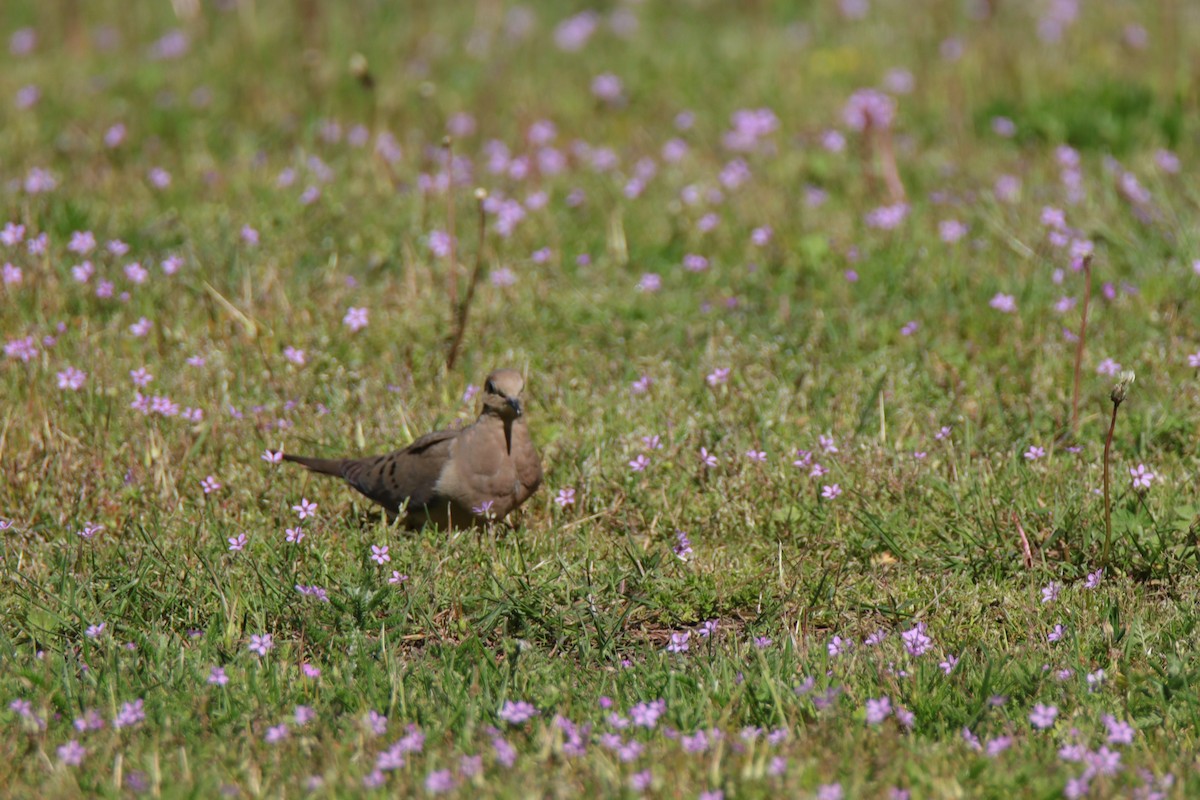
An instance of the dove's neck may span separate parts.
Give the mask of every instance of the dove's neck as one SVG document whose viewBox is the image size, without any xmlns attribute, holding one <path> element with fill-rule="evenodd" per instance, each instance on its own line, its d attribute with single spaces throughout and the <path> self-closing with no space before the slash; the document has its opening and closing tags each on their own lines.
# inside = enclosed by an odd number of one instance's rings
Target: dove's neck
<svg viewBox="0 0 1200 800">
<path fill-rule="evenodd" d="M 523 421 L 518 418 L 512 419 L 502 417 L 497 414 L 491 414 L 484 411 L 479 417 L 475 425 L 481 428 L 497 426 L 502 428 L 505 441 L 506 453 L 511 456 L 512 451 L 514 428 L 520 427 Z"/>
</svg>

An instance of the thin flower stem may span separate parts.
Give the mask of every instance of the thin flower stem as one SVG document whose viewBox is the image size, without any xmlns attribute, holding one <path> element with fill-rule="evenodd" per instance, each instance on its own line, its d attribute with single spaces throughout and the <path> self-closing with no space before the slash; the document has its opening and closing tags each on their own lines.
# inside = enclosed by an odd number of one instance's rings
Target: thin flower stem
<svg viewBox="0 0 1200 800">
<path fill-rule="evenodd" d="M 887 187 L 893 204 L 906 202 L 906 192 L 897 165 L 894 147 L 890 130 L 881 130 L 878 134 L 880 165 L 883 173 L 884 181 Z"/>
<path fill-rule="evenodd" d="M 446 136 L 443 141 L 446 157 L 446 169 L 448 177 L 447 188 L 447 210 L 446 214 L 449 237 L 449 244 L 448 263 L 446 276 L 447 286 L 447 297 L 452 315 L 456 313 L 458 304 L 457 269 L 456 224 L 455 214 L 456 208 L 453 187 L 453 143 L 451 137 Z"/>
<path fill-rule="evenodd" d="M 1103 492 L 1105 519 L 1105 544 L 1103 550 L 1101 563 L 1105 570 L 1109 570 L 1109 560 L 1112 535 L 1110 491 L 1110 462 L 1111 446 L 1114 434 L 1118 409 L 1121 402 L 1114 399 L 1111 419 L 1105 443 L 1103 462 Z"/>
<path fill-rule="evenodd" d="M 465 295 L 457 310 L 456 323 L 447 359 L 447 369 L 452 370 L 456 362 L 466 330 L 469 312 L 483 268 L 484 260 L 483 255 L 486 233 L 486 211 L 484 205 L 487 195 L 486 191 L 482 189 L 476 189 L 476 196 L 478 204 L 479 222 L 479 235 L 475 263 Z"/>
</svg>

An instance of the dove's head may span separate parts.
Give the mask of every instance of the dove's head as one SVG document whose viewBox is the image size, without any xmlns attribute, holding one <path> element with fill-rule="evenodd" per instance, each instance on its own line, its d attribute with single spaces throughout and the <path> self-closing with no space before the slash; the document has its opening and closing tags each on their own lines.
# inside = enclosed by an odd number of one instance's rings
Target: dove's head
<svg viewBox="0 0 1200 800">
<path fill-rule="evenodd" d="M 518 371 L 510 369 L 501 369 L 491 372 L 485 382 L 482 397 L 483 413 L 496 415 L 508 421 L 521 416 L 523 412 L 520 399 L 524 384 L 524 380 Z"/>
</svg>

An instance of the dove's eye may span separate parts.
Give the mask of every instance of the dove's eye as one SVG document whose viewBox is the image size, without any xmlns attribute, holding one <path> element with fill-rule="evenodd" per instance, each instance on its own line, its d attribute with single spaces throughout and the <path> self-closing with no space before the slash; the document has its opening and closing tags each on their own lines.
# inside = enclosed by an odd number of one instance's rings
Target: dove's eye
<svg viewBox="0 0 1200 800">
<path fill-rule="evenodd" d="M 499 394 L 494 384 L 490 379 L 485 384 L 485 391 L 490 394 Z"/>
</svg>

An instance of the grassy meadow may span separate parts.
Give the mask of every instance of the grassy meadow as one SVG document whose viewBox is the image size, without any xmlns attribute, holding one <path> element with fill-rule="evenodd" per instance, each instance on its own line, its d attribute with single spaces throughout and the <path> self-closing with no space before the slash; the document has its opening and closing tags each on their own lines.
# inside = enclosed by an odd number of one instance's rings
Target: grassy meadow
<svg viewBox="0 0 1200 800">
<path fill-rule="evenodd" d="M 513 2 L 7 0 L 0 21 L 0 746 L 0 796 L 35 797 L 886 798 L 1182 798 L 1200 796 L 1200 228 L 1200 7 L 1184 1 L 948 0 Z M 349 487 L 273 460 L 274 450 L 321 456 L 385 453 L 428 431 L 473 420 L 484 375 L 504 365 L 527 375 L 526 414 L 547 474 L 541 491 L 502 523 L 477 530 L 404 532 Z M 451 366 L 451 343 L 463 310 L 470 312 Z"/>
</svg>

